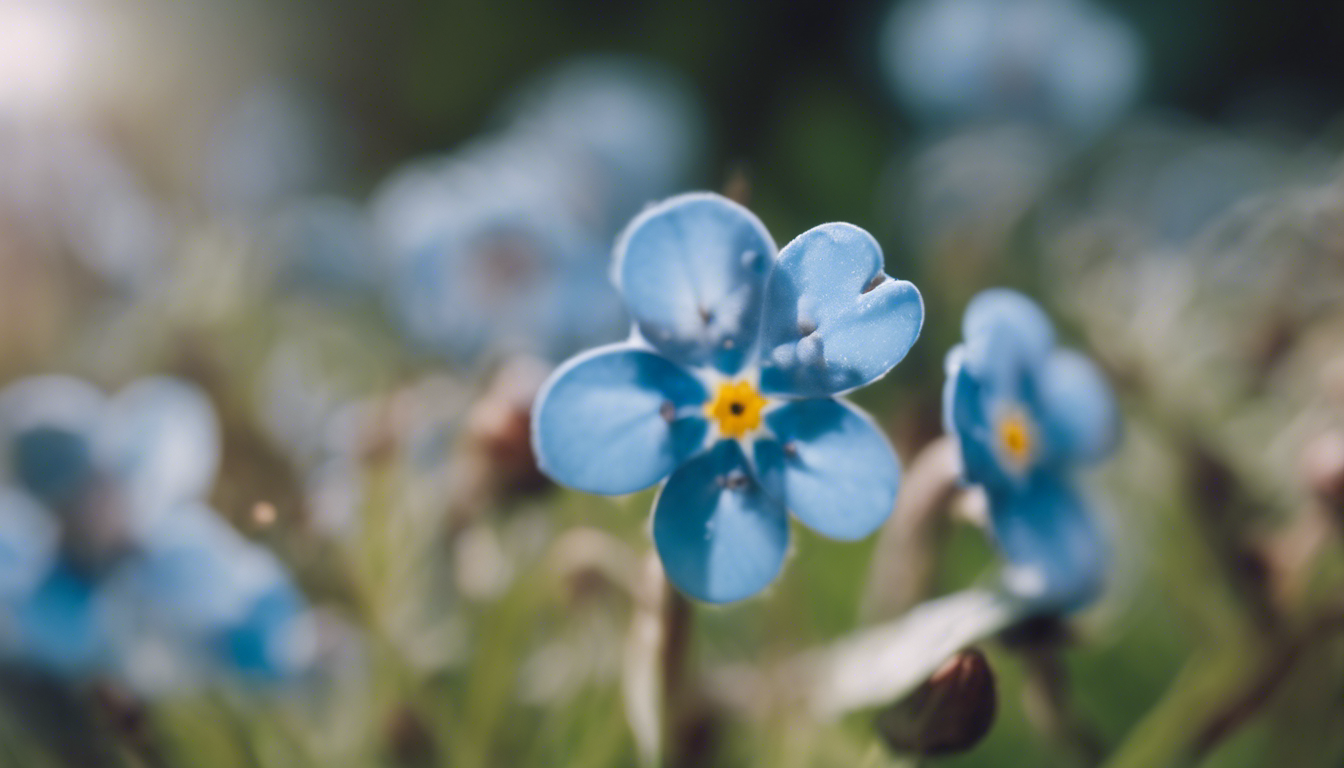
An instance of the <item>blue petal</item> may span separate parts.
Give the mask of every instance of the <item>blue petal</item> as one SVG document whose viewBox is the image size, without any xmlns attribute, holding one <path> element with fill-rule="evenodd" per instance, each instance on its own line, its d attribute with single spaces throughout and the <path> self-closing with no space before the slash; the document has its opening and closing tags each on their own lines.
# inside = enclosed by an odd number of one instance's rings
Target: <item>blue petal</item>
<svg viewBox="0 0 1344 768">
<path fill-rule="evenodd" d="M 60 523 L 34 499 L 21 492 L 0 485 L 0 600 L 11 601 L 29 592 L 39 584 L 49 571 L 55 559 L 60 537 Z"/>
<path fill-rule="evenodd" d="M 715 447 L 685 464 L 670 477 L 654 505 L 653 538 L 668 578 L 680 590 L 693 598 L 714 603 L 732 602 L 754 595 L 771 583 L 780 571 L 788 547 L 789 533 L 786 511 L 753 478 L 741 449 L 736 441 L 720 441 Z"/>
<path fill-rule="evenodd" d="M 1061 462 L 1089 463 L 1102 459 L 1113 450 L 1119 438 L 1119 415 L 1113 392 L 1101 372 L 1091 360 L 1073 350 L 1057 350 L 1037 376 L 1038 413 L 1053 458 Z"/>
<path fill-rule="evenodd" d="M 94 671 L 107 661 L 109 639 L 99 606 L 98 595 L 91 580 L 66 565 L 58 565 L 38 588 L 14 609 L 11 648 L 21 659 L 61 674 L 80 675 Z"/>
<path fill-rule="evenodd" d="M 968 305 L 963 318 L 962 330 L 966 348 L 965 359 L 976 377 L 993 376 L 1005 387 L 1014 387 L 1020 370 L 1043 364 L 1054 348 L 1055 335 L 1052 323 L 1041 308 L 1027 296 L 1011 289 L 993 288 L 978 293 Z"/>
<path fill-rule="evenodd" d="M 956 436 L 963 463 L 963 475 L 968 482 L 993 487 L 1010 487 L 1015 485 L 1012 477 L 1001 467 L 994 446 L 995 435 L 984 384 L 973 375 L 964 358 L 965 346 L 960 345 L 949 353 L 947 366 L 948 372 L 943 394 L 944 418 L 949 433 Z"/>
<path fill-rule="evenodd" d="M 763 391 L 806 397 L 827 396 L 858 388 L 886 374 L 911 348 L 923 324 L 923 302 L 915 285 L 885 276 L 881 249 L 871 235 L 854 225 L 835 223 L 818 226 L 799 236 L 784 248 L 768 284 L 762 328 L 761 357 Z"/>
<path fill-rule="evenodd" d="M 5 459 L 1 474 L 12 474 L 16 483 L 48 505 L 63 507 L 75 501 L 85 491 L 94 474 L 90 445 L 93 431 L 105 405 L 105 398 L 98 389 L 80 379 L 58 375 L 45 375 L 23 379 L 5 388 L 0 397 L 0 449 Z"/>
<path fill-rule="evenodd" d="M 764 421 L 777 439 L 757 441 L 755 448 L 756 467 L 763 486 L 804 524 L 827 537 L 853 541 L 868 536 L 884 522 L 893 510 L 900 477 L 900 465 L 889 443 L 868 417 L 847 404 L 831 399 L 796 401 L 770 413 Z"/>
<path fill-rule="evenodd" d="M 777 250 L 761 221 L 743 207 L 714 193 L 694 193 L 674 197 L 652 207 L 631 222 L 616 245 L 615 277 L 643 337 L 672 360 L 690 366 L 713 366 L 729 376 L 741 369 L 757 339 L 764 286 Z"/>
<path fill-rule="evenodd" d="M 156 628 L 172 633 L 198 633 L 218 630 L 239 622 L 259 595 L 273 585 L 285 581 L 284 570 L 269 552 L 250 543 L 204 504 L 195 503 L 173 507 L 141 540 L 139 554 L 116 576 L 117 588 L 143 608 Z"/>
<path fill-rule="evenodd" d="M 539 393 L 533 410 L 532 439 L 539 467 L 555 481 L 585 491 L 607 494 L 623 494 L 649 487 L 671 473 L 683 461 L 701 449 L 709 426 L 700 409 L 708 394 L 702 384 L 687 372 L 654 352 L 614 344 L 574 358 L 555 371 Z"/>
<path fill-rule="evenodd" d="M 96 442 L 97 454 L 103 466 L 122 481 L 136 526 L 152 526 L 164 511 L 180 503 L 205 497 L 213 485 L 221 458 L 220 427 L 212 404 L 202 391 L 192 384 L 168 377 L 151 377 L 132 383 L 113 398 L 99 427 Z"/>
<path fill-rule="evenodd" d="M 280 680 L 302 670 L 307 664 L 310 649 L 299 629 L 306 614 L 306 605 L 300 594 L 288 583 L 281 583 L 264 592 L 255 600 L 241 620 L 223 630 L 214 639 L 213 646 L 218 658 L 229 669 L 250 678 L 262 680 Z"/>
<path fill-rule="evenodd" d="M 1066 612 L 1081 607 L 1096 597 L 1103 587 L 1109 560 L 1109 544 L 1076 492 L 1052 473 L 1038 473 L 1022 492 L 991 493 L 990 504 L 992 525 L 999 547 L 1010 564 L 1005 574 L 1005 584 L 1013 593 L 1028 600 L 1038 612 Z"/>
</svg>

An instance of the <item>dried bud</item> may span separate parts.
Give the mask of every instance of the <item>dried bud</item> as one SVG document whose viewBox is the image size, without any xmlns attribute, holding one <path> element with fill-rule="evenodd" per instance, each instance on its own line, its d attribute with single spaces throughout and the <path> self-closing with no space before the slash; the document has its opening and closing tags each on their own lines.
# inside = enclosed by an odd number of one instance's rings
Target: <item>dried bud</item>
<svg viewBox="0 0 1344 768">
<path fill-rule="evenodd" d="M 392 712 L 386 726 L 386 734 L 390 755 L 398 766 L 427 766 L 436 764 L 438 751 L 436 741 L 432 732 L 422 719 L 411 707 L 403 705 Z"/>
<path fill-rule="evenodd" d="M 875 726 L 892 750 L 926 756 L 944 755 L 969 750 L 989 732 L 994 720 L 997 702 L 994 676 L 983 654 L 975 649 L 967 649 L 955 655 L 909 696 L 878 714 Z"/>
</svg>

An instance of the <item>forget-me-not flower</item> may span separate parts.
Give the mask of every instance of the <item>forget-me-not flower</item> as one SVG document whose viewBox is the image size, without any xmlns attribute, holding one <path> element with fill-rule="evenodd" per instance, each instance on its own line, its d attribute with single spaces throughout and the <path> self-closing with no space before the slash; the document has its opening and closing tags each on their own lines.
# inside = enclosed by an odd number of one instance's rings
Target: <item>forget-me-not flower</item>
<svg viewBox="0 0 1344 768">
<path fill-rule="evenodd" d="M 300 670 L 304 651 L 296 642 L 307 612 L 286 572 L 270 553 L 241 537 L 201 501 L 214 483 L 220 457 L 220 431 L 213 408 L 202 392 L 184 382 L 163 377 L 138 380 L 110 398 L 86 382 L 66 376 L 40 376 L 19 381 L 0 392 L 0 657 L 69 677 L 112 675 L 143 691 L 185 682 L 185 674 L 219 670 L 249 677 L 276 677 Z M 272 608 L 278 595 L 292 596 L 286 616 Z"/>
<path fill-rule="evenodd" d="M 888 73 L 902 100 L 920 121 L 934 128 L 954 128 L 977 122 L 1026 121 L 1085 137 L 1106 129 L 1128 108 L 1138 93 L 1143 67 L 1142 46 L 1136 34 L 1124 21 L 1086 0 L 918 0 L 896 5 L 883 31 L 882 51 Z"/>
<path fill-rule="evenodd" d="M 669 580 L 687 595 L 709 602 L 730 602 L 756 594 L 777 577 L 788 549 L 790 513 L 819 534 L 851 541 L 872 533 L 891 512 L 899 483 L 899 462 L 889 443 L 869 418 L 837 396 L 877 380 L 903 358 L 921 331 L 924 304 L 914 285 L 885 275 L 881 248 L 867 232 L 850 224 L 830 222 L 805 232 L 779 251 L 761 222 L 742 206 L 709 192 L 676 196 L 646 210 L 630 223 L 616 245 L 614 278 L 636 326 L 629 341 L 592 350 L 561 365 L 544 386 L 533 409 L 532 440 L 540 468 L 559 483 L 594 493 L 625 494 L 663 482 L 653 510 L 652 537 Z"/>
<path fill-rule="evenodd" d="M 947 430 L 958 438 L 966 481 L 983 486 L 988 496 L 992 531 L 1009 565 L 1004 585 L 1037 612 L 1062 612 L 1077 608 L 1094 598 L 1103 586 L 1108 559 L 1108 542 L 1070 480 L 1073 469 L 1103 459 L 1115 446 L 1118 436 L 1118 412 L 1112 391 L 1098 368 L 1079 352 L 1056 348 L 1053 327 L 1043 311 L 1025 295 L 1006 289 L 990 289 L 973 298 L 963 320 L 964 342 L 948 355 L 944 407 Z"/>
</svg>

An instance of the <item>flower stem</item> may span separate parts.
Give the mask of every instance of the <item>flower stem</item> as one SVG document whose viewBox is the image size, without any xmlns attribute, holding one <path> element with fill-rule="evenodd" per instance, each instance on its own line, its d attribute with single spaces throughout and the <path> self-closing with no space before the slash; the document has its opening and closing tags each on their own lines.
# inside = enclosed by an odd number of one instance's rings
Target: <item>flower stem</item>
<svg viewBox="0 0 1344 768">
<path fill-rule="evenodd" d="M 695 693 L 688 669 L 688 662 L 695 609 L 688 600 L 669 585 L 656 555 L 652 554 L 647 557 L 636 596 L 631 629 L 627 639 L 622 680 L 627 714 L 634 736 L 641 763 L 647 766 L 674 766 L 685 762 L 684 746 L 678 736 Z"/>
<path fill-rule="evenodd" d="M 960 463 L 955 441 L 946 435 L 929 443 L 914 459 L 902 484 L 894 512 L 882 529 L 877 543 L 863 604 L 864 617 L 870 621 L 881 621 L 897 617 L 929 594 L 937 567 L 938 542 L 946 528 L 949 505 L 959 491 Z"/>
</svg>

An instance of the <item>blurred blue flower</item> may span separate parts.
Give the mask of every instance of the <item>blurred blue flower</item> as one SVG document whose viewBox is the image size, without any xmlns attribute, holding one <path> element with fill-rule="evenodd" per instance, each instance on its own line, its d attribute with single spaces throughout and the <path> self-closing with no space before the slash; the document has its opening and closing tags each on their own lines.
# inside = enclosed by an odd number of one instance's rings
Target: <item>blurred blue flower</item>
<svg viewBox="0 0 1344 768">
<path fill-rule="evenodd" d="M 248 676 L 277 677 L 298 671 L 301 654 L 289 625 L 300 625 L 306 609 L 281 565 L 265 550 L 246 541 L 200 501 L 213 484 L 219 462 L 220 434 L 214 411 L 204 394 L 185 382 L 163 377 L 138 380 L 109 399 L 87 382 L 64 376 L 42 376 L 18 381 L 0 392 L 0 655 L 67 676 L 118 675 L 137 688 L 151 690 L 186 681 L 185 659 L 193 670 L 213 669 Z M 283 621 L 273 595 L 291 594 L 289 621 Z M 163 673 L 165 659 L 176 659 L 173 673 Z"/>
<path fill-rule="evenodd" d="M 636 325 L 631 341 L 589 351 L 562 365 L 544 385 L 533 410 L 532 439 L 540 468 L 556 481 L 589 492 L 623 495 L 664 481 L 653 511 L 653 539 L 670 581 L 690 596 L 715 603 L 739 600 L 762 590 L 777 576 L 789 547 L 788 513 L 823 535 L 849 541 L 867 536 L 890 515 L 899 482 L 899 462 L 883 434 L 866 416 L 837 396 L 880 378 L 905 356 L 921 330 L 924 304 L 913 284 L 886 276 L 880 247 L 867 232 L 846 223 L 823 224 L 801 235 L 779 252 L 765 227 L 746 209 L 716 194 L 697 193 L 674 197 L 641 213 L 623 232 L 616 247 L 615 278 Z"/>
<path fill-rule="evenodd" d="M 616 339 L 626 323 L 618 298 L 603 271 L 602 229 L 591 227 L 571 209 L 575 202 L 561 176 L 571 175 L 541 145 L 501 139 L 474 144 L 449 160 L 417 164 L 394 176 L 374 198 L 374 220 L 386 255 L 391 307 L 409 335 L 421 345 L 464 363 L 488 351 L 537 353 L 555 359 L 586 345 Z"/>
<path fill-rule="evenodd" d="M 1056 348 L 1053 327 L 1043 311 L 1025 295 L 1006 289 L 990 289 L 973 298 L 963 320 L 964 342 L 949 353 L 943 412 L 948 431 L 958 438 L 966 481 L 983 486 L 988 495 L 992 527 L 1000 549 L 1011 565 L 1005 576 L 1006 587 L 1042 612 L 1068 611 L 1090 601 L 1102 589 L 1108 557 L 1108 543 L 1069 479 L 1072 469 L 1101 460 L 1113 450 L 1118 438 L 1118 411 L 1111 389 L 1095 364 L 1077 352 Z"/>
<path fill-rule="evenodd" d="M 1134 101 L 1142 78 L 1143 50 L 1136 33 L 1120 19 L 1085 0 L 917 0 L 896 6 L 882 32 L 882 53 L 889 78 L 909 110 L 925 124 L 939 130 L 973 123 L 1024 120 L 1085 137 L 1109 127 Z"/>
<path fill-rule="evenodd" d="M 618 228 L 647 202 L 677 191 L 703 151 L 703 120 L 687 88 L 668 72 L 641 61 L 612 57 L 578 59 L 526 86 L 505 112 L 505 125 L 497 132 L 470 143 L 448 156 L 417 161 L 394 173 L 372 197 L 371 214 L 378 245 L 385 259 L 390 308 L 413 340 L 462 364 L 489 352 L 534 354 L 555 360 L 589 346 L 617 340 L 629 323 L 607 276 L 607 247 Z"/>
<path fill-rule="evenodd" d="M 590 179 L 607 187 L 603 195 L 613 202 L 611 227 L 619 227 L 648 202 L 678 189 L 703 156 L 706 139 L 705 116 L 691 87 L 670 71 L 643 60 L 626 56 L 597 54 L 575 58 L 523 88 L 504 113 L 512 130 L 583 158 L 591 163 Z"/>
</svg>

